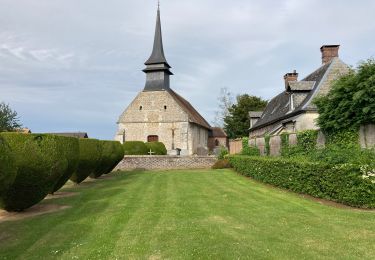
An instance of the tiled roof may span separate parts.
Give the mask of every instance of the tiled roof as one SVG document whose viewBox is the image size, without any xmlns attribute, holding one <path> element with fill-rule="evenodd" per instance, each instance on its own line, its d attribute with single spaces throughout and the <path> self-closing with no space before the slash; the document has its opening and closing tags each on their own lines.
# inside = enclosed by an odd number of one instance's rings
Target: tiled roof
<svg viewBox="0 0 375 260">
<path fill-rule="evenodd" d="M 249 113 L 249 117 L 252 118 L 260 118 L 262 116 L 263 112 L 264 111 L 250 111 Z"/>
<path fill-rule="evenodd" d="M 294 82 L 289 82 L 289 86 L 292 92 L 293 91 L 308 91 L 312 90 L 316 82 L 314 81 L 296 81 Z"/>
<path fill-rule="evenodd" d="M 227 137 L 227 135 L 223 129 L 219 127 L 212 127 L 212 130 L 210 134 L 210 137 Z"/>
<path fill-rule="evenodd" d="M 208 129 L 212 129 L 210 125 L 189 102 L 172 90 L 171 89 L 167 91 L 171 94 L 171 95 L 186 113 L 188 114 L 189 120 L 192 123 L 194 123 Z"/>
</svg>

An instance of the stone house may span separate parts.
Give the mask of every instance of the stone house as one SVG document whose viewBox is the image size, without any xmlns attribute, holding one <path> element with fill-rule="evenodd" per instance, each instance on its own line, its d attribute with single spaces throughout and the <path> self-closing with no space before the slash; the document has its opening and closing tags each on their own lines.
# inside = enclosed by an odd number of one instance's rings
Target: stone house
<svg viewBox="0 0 375 260">
<path fill-rule="evenodd" d="M 208 140 L 211 129 L 210 125 L 190 103 L 170 88 L 171 67 L 166 60 L 163 47 L 160 17 L 160 9 L 158 9 L 154 42 L 152 54 L 145 64 L 147 67 L 143 70 L 146 74 L 146 83 L 144 88 L 136 97 L 121 115 L 118 121 L 118 130 L 114 139 L 121 142 L 130 141 L 142 141 L 146 142 L 159 141 L 164 143 L 167 149 L 169 154 L 174 154 L 177 148 L 181 150 L 181 155 L 194 155 L 192 154 L 204 155 L 208 153 Z"/>
<path fill-rule="evenodd" d="M 277 96 L 270 100 L 265 110 L 261 112 L 255 111 L 250 111 L 250 137 L 258 137 L 266 135 L 275 135 L 284 132 L 294 132 L 312 129 L 318 129 L 316 122 L 318 115 L 317 109 L 313 102 L 314 98 L 320 95 L 324 95 L 328 93 L 333 82 L 341 76 L 347 74 L 350 70 L 349 66 L 339 59 L 339 45 L 325 45 L 321 47 L 322 61 L 322 66 L 303 79 L 299 81 L 297 72 L 287 73 L 284 77 L 284 90 Z"/>
<path fill-rule="evenodd" d="M 210 133 L 209 134 L 208 143 L 208 147 L 210 151 L 214 151 L 216 149 L 220 147 L 226 147 L 228 150 L 229 146 L 229 141 L 227 135 L 223 129 L 219 127 L 212 127 L 212 129 Z"/>
</svg>

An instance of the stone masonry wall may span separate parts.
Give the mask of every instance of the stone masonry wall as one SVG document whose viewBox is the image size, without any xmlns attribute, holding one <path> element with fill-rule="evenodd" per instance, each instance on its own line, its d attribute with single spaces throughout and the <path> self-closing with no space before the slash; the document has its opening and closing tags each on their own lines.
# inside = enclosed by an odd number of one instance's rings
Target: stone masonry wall
<svg viewBox="0 0 375 260">
<path fill-rule="evenodd" d="M 119 163 L 115 170 L 132 170 L 136 169 L 155 170 L 161 170 L 184 169 L 206 169 L 210 168 L 214 165 L 217 160 L 215 156 L 125 156 L 123 160 Z"/>
</svg>

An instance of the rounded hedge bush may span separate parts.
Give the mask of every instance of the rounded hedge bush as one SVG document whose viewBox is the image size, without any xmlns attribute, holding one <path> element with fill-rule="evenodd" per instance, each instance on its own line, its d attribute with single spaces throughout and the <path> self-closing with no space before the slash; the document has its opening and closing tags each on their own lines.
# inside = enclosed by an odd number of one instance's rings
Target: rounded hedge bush
<svg viewBox="0 0 375 260">
<path fill-rule="evenodd" d="M 64 154 L 63 149 L 66 139 L 60 136 L 31 134 L 9 133 L 1 133 L 0 135 L 6 140 L 13 152 L 15 161 L 15 165 L 17 169 L 17 174 L 13 183 L 1 197 L 1 204 L 3 208 L 9 211 L 21 211 L 30 207 L 36 204 L 45 198 L 66 171 L 68 167 L 68 160 L 61 154 Z"/>
<path fill-rule="evenodd" d="M 148 151 L 149 153 L 150 149 L 153 153 L 153 155 L 167 155 L 167 150 L 165 146 L 162 142 L 147 142 L 149 143 L 145 143 Z"/>
<path fill-rule="evenodd" d="M 79 163 L 80 157 L 79 139 L 78 138 L 70 137 L 62 137 L 65 139 L 64 144 L 60 147 L 61 149 L 62 155 L 63 157 L 64 155 L 68 162 L 68 165 L 67 169 L 63 175 L 57 182 L 54 186 L 52 191 L 51 192 L 52 194 L 62 188 L 70 178 L 77 169 Z"/>
<path fill-rule="evenodd" d="M 121 143 L 120 143 L 116 141 L 100 141 L 100 142 L 102 146 L 102 152 L 100 161 L 100 165 L 98 167 L 90 176 L 92 178 L 99 178 L 101 175 L 110 173 L 113 169 L 123 157 L 124 154 L 123 149 Z"/>
<path fill-rule="evenodd" d="M 99 166 L 101 162 L 102 146 L 100 141 L 96 139 L 79 139 L 79 146 L 80 152 L 79 161 L 77 169 L 70 178 L 70 180 L 78 184 L 84 181 L 90 174 L 94 173 Z"/>
<path fill-rule="evenodd" d="M 1 200 L 2 197 L 15 180 L 17 172 L 17 169 L 15 163 L 13 154 L 9 145 L 5 139 L 0 134 L 0 204 L 1 204 Z M 0 206 L 1 207 L 3 206 L 1 205 Z"/>
<path fill-rule="evenodd" d="M 123 144 L 124 150 L 125 155 L 147 155 L 149 150 L 148 149 L 145 143 L 141 141 L 128 141 Z"/>
</svg>

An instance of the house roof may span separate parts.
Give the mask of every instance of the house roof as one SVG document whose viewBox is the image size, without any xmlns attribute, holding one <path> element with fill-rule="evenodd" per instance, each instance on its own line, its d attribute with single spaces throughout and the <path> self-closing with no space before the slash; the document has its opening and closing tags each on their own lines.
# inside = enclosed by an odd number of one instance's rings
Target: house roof
<svg viewBox="0 0 375 260">
<path fill-rule="evenodd" d="M 168 91 L 174 99 L 187 114 L 188 114 L 189 122 L 194 123 L 208 129 L 212 129 L 210 125 L 190 103 L 174 91 L 171 89 Z"/>
<path fill-rule="evenodd" d="M 72 137 L 84 139 L 84 138 L 88 138 L 88 134 L 84 132 L 70 132 L 65 133 L 49 133 L 51 134 L 61 136 Z"/>
<path fill-rule="evenodd" d="M 263 112 L 264 111 L 250 111 L 249 113 L 249 117 L 252 118 L 260 118 L 262 116 Z"/>
<path fill-rule="evenodd" d="M 223 129 L 219 127 L 212 127 L 212 131 L 210 133 L 210 137 L 216 137 L 220 138 L 221 137 L 226 138 L 227 136 L 227 135 L 224 130 L 225 129 Z"/>
<path fill-rule="evenodd" d="M 332 63 L 340 60 L 337 58 L 326 64 L 325 64 L 306 77 L 302 80 L 297 82 L 290 82 L 291 86 L 297 90 L 303 90 L 309 92 L 304 101 L 296 108 L 292 111 L 290 111 L 290 92 L 284 91 L 279 94 L 270 101 L 267 106 L 261 117 L 251 129 L 252 130 L 258 129 L 276 122 L 301 113 L 307 110 L 316 108 L 311 102 L 311 98 L 317 90 L 324 77 L 327 73 Z"/>
<path fill-rule="evenodd" d="M 317 83 L 314 81 L 295 81 L 293 82 L 289 82 L 289 86 L 291 91 L 308 91 L 312 90 L 314 86 Z"/>
</svg>

